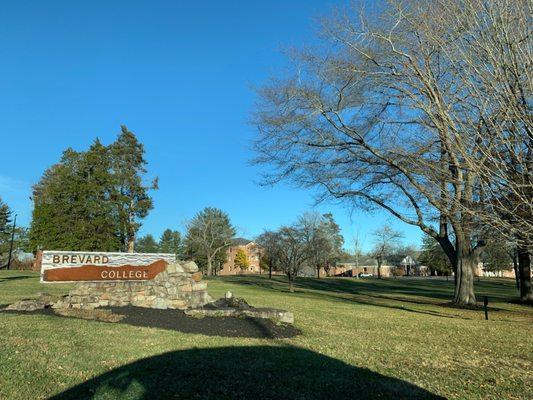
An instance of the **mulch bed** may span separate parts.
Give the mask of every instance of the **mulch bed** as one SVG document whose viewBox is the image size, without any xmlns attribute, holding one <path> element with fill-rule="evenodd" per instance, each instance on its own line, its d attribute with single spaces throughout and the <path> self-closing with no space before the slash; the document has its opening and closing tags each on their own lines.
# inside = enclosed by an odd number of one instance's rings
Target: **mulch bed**
<svg viewBox="0 0 533 400">
<path fill-rule="evenodd" d="M 213 317 L 196 318 L 187 316 L 182 310 L 166 309 L 162 310 L 130 306 L 122 307 L 106 307 L 99 310 L 109 310 L 115 314 L 125 316 L 118 323 L 136 326 L 158 328 L 177 331 L 185 333 L 201 334 L 209 336 L 238 337 L 276 339 L 291 338 L 301 333 L 297 328 L 288 324 L 275 324 L 272 320 L 257 318 Z M 3 312 L 28 314 L 31 313 L 38 313 L 57 316 L 51 308 L 31 312 L 5 311 Z M 72 318 L 72 316 L 59 316 L 61 317 Z"/>
</svg>

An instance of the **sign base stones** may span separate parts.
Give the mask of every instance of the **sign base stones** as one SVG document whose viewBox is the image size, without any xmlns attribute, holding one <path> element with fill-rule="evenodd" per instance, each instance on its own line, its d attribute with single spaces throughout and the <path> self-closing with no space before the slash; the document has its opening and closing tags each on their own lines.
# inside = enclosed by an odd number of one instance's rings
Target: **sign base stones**
<svg viewBox="0 0 533 400">
<path fill-rule="evenodd" d="M 150 280 L 138 281 L 120 281 L 110 282 L 106 281 L 94 282 L 78 282 L 69 294 L 53 304 L 52 308 L 68 308 L 91 309 L 109 306 L 123 306 L 130 305 L 140 307 L 163 309 L 183 309 L 199 307 L 213 301 L 207 292 L 207 283 L 202 280 L 202 275 L 194 261 L 176 262 L 167 264 L 164 269 Z"/>
</svg>

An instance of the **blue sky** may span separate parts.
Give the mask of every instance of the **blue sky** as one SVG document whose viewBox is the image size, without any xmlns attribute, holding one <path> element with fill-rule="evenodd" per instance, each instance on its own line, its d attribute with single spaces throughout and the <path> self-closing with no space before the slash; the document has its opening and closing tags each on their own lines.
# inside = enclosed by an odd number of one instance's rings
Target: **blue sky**
<svg viewBox="0 0 533 400">
<path fill-rule="evenodd" d="M 3 2 L 0 17 L 0 132 L 2 145 L 0 171 L 0 196 L 18 213 L 21 224 L 28 225 L 31 217 L 30 190 L 46 168 L 57 161 L 65 148 L 84 149 L 98 136 L 105 144 L 113 141 L 121 124 L 126 124 L 145 145 L 150 177 L 159 176 L 160 190 L 154 193 L 155 207 L 145 221 L 141 233 L 152 233 L 157 236 L 167 227 L 182 230 L 187 219 L 206 206 L 217 206 L 229 213 L 241 236 L 252 237 L 264 230 L 292 222 L 298 214 L 314 208 L 312 193 L 282 185 L 267 189 L 257 185 L 258 169 L 249 165 L 251 140 L 255 132 L 249 121 L 254 102 L 254 88 L 285 66 L 281 48 L 308 44 L 317 28 L 316 19 L 341 2 L 300 0 L 236 1 L 18 1 Z M 314 209 L 333 212 L 348 243 L 358 231 L 367 249 L 371 247 L 371 232 L 387 220 L 405 233 L 405 243 L 419 243 L 420 231 L 392 219 L 385 213 L 369 214 L 348 210 L 341 205 L 322 204 Z"/>
</svg>

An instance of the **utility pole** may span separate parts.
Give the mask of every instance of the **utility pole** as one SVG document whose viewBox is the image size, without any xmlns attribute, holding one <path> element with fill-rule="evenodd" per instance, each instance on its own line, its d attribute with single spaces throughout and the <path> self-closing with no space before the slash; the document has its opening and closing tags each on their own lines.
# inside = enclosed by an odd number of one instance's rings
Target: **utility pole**
<svg viewBox="0 0 533 400">
<path fill-rule="evenodd" d="M 12 255 L 14 240 L 15 231 L 17 214 L 15 214 L 14 219 L 12 231 L 10 247 L 9 254 L 8 262 L 7 266 L 7 270 L 11 269 L 10 268 L 11 261 L 12 257 Z"/>
</svg>

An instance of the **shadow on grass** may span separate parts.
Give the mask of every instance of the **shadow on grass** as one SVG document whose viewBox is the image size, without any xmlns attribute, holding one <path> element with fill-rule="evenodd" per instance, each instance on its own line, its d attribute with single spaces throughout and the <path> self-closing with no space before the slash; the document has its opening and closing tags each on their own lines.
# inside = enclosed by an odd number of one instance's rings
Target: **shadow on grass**
<svg viewBox="0 0 533 400">
<path fill-rule="evenodd" d="M 407 382 L 395 378 L 387 377 L 364 368 L 357 368 L 335 359 L 295 347 L 256 346 L 252 347 L 229 347 L 175 351 L 136 361 L 103 374 L 54 396 L 51 400 L 73 399 L 245 399 L 439 399 L 443 398 Z"/>
<path fill-rule="evenodd" d="M 422 298 L 418 302 L 422 304 L 435 304 L 426 300 L 429 299 L 450 301 L 453 297 L 454 283 L 452 277 L 448 280 L 437 278 L 414 279 L 404 278 L 388 278 L 379 280 L 374 278 L 366 279 L 346 278 L 297 278 L 295 282 L 295 288 L 322 291 L 333 293 L 363 295 L 383 294 L 394 295 L 405 295 Z M 512 301 L 516 295 L 513 281 L 490 280 L 483 280 L 475 283 L 476 294 L 480 297 L 486 295 L 495 300 L 502 301 Z M 259 286 L 278 291 L 288 291 L 285 277 L 277 276 L 270 280 L 266 277 L 250 276 L 230 276 L 222 278 L 226 281 L 237 284 Z"/>
<path fill-rule="evenodd" d="M 453 279 L 448 280 L 440 278 L 412 279 L 408 278 L 369 279 L 331 278 L 322 279 L 309 278 L 298 278 L 295 283 L 297 294 L 334 301 L 355 303 L 392 309 L 447 318 L 472 319 L 443 311 L 451 309 L 450 302 L 453 296 Z M 511 301 L 514 287 L 514 282 L 488 281 L 476 282 L 476 292 L 480 298 L 484 295 L 488 295 L 492 301 Z M 279 292 L 288 292 L 287 282 L 284 277 L 277 276 L 270 280 L 265 277 L 249 276 L 235 276 L 222 278 L 228 282 L 241 285 L 256 286 Z M 443 307 L 442 311 L 414 308 L 409 304 L 425 306 Z M 489 307 L 490 311 L 500 311 L 499 308 Z"/>
<path fill-rule="evenodd" d="M 25 279 L 29 279 L 33 277 L 31 276 L 19 275 L 21 276 L 14 276 L 4 277 L 0 278 L 0 283 L 5 282 L 16 280 Z"/>
</svg>

